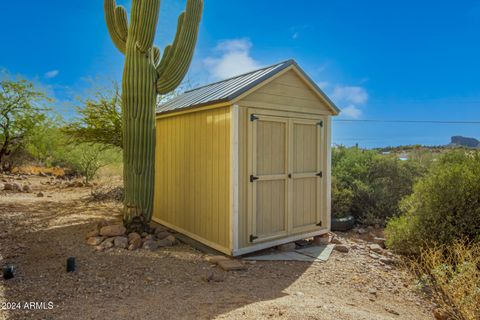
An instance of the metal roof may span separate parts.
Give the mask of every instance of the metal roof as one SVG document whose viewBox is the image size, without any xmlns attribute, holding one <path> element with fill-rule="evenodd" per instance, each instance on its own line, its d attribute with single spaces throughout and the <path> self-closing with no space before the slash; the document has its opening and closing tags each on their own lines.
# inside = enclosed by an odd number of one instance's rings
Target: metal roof
<svg viewBox="0 0 480 320">
<path fill-rule="evenodd" d="M 292 59 L 227 79 L 189 90 L 178 96 L 156 107 L 156 114 L 166 113 L 183 109 L 186 109 L 224 102 L 232 100 L 284 69 L 294 64 L 298 69 L 314 86 L 318 91 L 335 110 L 340 111 L 328 98 L 304 72 Z"/>
</svg>

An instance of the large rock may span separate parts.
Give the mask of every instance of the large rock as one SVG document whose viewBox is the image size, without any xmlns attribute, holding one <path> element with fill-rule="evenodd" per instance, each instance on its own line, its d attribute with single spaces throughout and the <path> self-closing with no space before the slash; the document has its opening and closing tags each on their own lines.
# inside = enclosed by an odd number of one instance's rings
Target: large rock
<svg viewBox="0 0 480 320">
<path fill-rule="evenodd" d="M 111 225 L 105 226 L 100 229 L 100 235 L 108 237 L 112 237 L 124 235 L 126 231 L 126 229 L 123 225 L 119 224 L 114 224 L 116 225 Z"/>
<path fill-rule="evenodd" d="M 170 247 L 174 244 L 171 241 L 165 238 L 166 239 L 158 240 L 157 243 L 160 248 L 161 247 Z"/>
<path fill-rule="evenodd" d="M 128 244 L 128 238 L 124 236 L 116 236 L 114 240 L 114 245 L 115 247 L 124 249 L 127 248 Z"/>
<path fill-rule="evenodd" d="M 132 232 L 128 234 L 128 239 L 129 243 L 133 243 L 131 242 L 135 239 L 141 239 L 140 233 L 139 235 L 137 232 Z"/>
<path fill-rule="evenodd" d="M 142 245 L 142 241 L 141 237 L 137 237 L 139 238 L 133 238 L 129 243 L 128 250 L 135 250 L 141 247 Z"/>
<path fill-rule="evenodd" d="M 161 240 L 164 239 L 170 235 L 170 233 L 166 231 L 159 231 L 161 232 L 156 232 L 155 235 L 157 238 L 157 239 Z"/>
<path fill-rule="evenodd" d="M 112 238 L 109 238 L 105 240 L 100 244 L 95 247 L 97 251 L 103 251 L 107 249 L 112 248 L 114 244 L 113 245 L 113 240 L 109 240 Z"/>
<path fill-rule="evenodd" d="M 22 189 L 23 189 L 24 192 L 28 193 L 32 193 L 33 191 L 31 186 L 27 184 L 25 184 Z"/>
<path fill-rule="evenodd" d="M 143 244 L 143 249 L 150 250 L 150 251 L 154 251 L 154 250 L 158 249 L 159 245 L 158 244 L 155 240 L 146 240 Z"/>
<path fill-rule="evenodd" d="M 175 245 L 177 242 L 176 238 L 172 235 L 170 235 L 165 238 L 165 239 L 171 242 L 172 245 Z"/>
<path fill-rule="evenodd" d="M 96 230 L 93 230 L 89 232 L 86 234 L 86 238 L 94 237 L 99 236 L 99 232 L 98 229 L 94 229 Z"/>
<path fill-rule="evenodd" d="M 5 183 L 4 186 L 4 190 L 18 192 L 22 191 L 22 187 L 19 183 L 15 182 L 10 182 L 12 183 Z"/>
<path fill-rule="evenodd" d="M 37 197 L 44 197 L 44 193 L 42 192 L 38 192 L 37 195 Z"/>
<path fill-rule="evenodd" d="M 367 247 L 369 247 L 370 251 L 372 251 L 376 253 L 381 254 L 383 253 L 383 250 L 381 246 L 377 244 L 371 244 Z"/>
</svg>

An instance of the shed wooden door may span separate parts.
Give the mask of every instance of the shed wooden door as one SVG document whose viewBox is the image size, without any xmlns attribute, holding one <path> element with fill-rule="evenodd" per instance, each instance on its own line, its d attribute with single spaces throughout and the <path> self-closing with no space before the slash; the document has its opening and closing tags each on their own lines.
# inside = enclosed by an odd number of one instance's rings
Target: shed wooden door
<svg viewBox="0 0 480 320">
<path fill-rule="evenodd" d="M 263 116 L 256 116 L 252 115 L 256 120 L 251 122 L 252 126 L 251 134 L 252 152 L 252 170 L 253 174 L 249 177 L 252 183 L 252 201 L 253 215 L 251 223 L 252 235 L 250 241 L 252 242 L 265 240 L 278 237 L 287 234 L 288 230 L 287 202 L 288 192 L 288 129 L 289 123 L 287 119 L 279 117 Z"/>
<path fill-rule="evenodd" d="M 321 149 L 323 145 L 322 127 L 324 123 L 317 120 L 310 120 L 292 119 L 290 123 L 291 132 L 290 139 L 291 150 L 290 157 L 290 177 L 289 208 L 292 230 L 295 233 L 314 229 L 321 225 L 320 217 L 321 207 L 321 189 L 322 187 L 321 178 L 323 174 L 321 167 Z"/>
<path fill-rule="evenodd" d="M 250 166 L 250 218 L 249 222 L 250 242 L 258 242 L 278 238 L 286 235 L 317 230 L 321 227 L 322 193 L 322 178 L 323 122 L 319 120 L 302 119 L 263 115 L 250 114 L 249 124 Z"/>
</svg>

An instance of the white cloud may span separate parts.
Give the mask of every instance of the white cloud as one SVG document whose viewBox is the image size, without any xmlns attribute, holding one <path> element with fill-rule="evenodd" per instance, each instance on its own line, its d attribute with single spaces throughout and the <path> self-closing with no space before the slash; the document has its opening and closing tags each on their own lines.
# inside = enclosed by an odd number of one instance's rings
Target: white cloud
<svg viewBox="0 0 480 320">
<path fill-rule="evenodd" d="M 245 73 L 257 69 L 261 67 L 260 63 L 250 56 L 250 51 L 252 44 L 249 39 L 242 38 L 244 39 L 234 39 L 221 41 L 214 49 L 214 56 L 205 58 L 204 62 L 207 67 L 210 74 L 216 79 L 222 79 Z"/>
<path fill-rule="evenodd" d="M 362 87 L 356 86 L 336 86 L 332 91 L 330 96 L 335 103 L 341 108 L 341 115 L 350 118 L 360 118 L 363 112 L 358 105 L 364 105 L 368 100 L 368 94 L 366 90 Z"/>
<path fill-rule="evenodd" d="M 362 114 L 362 110 L 357 107 L 354 105 L 349 105 L 346 107 L 341 109 L 341 114 L 347 117 L 351 118 L 355 118 L 355 119 L 359 118 Z"/>
<path fill-rule="evenodd" d="M 297 39 L 299 36 L 299 32 L 294 32 L 292 35 L 292 39 Z"/>
<path fill-rule="evenodd" d="M 332 94 L 332 99 L 341 102 L 345 102 L 357 104 L 361 104 L 365 103 L 368 99 L 368 95 L 365 89 L 361 87 L 355 86 L 336 86 Z"/>
<path fill-rule="evenodd" d="M 55 77 L 58 76 L 59 72 L 59 70 L 52 70 L 50 71 L 49 71 L 44 74 L 45 78 L 50 79 Z"/>
</svg>

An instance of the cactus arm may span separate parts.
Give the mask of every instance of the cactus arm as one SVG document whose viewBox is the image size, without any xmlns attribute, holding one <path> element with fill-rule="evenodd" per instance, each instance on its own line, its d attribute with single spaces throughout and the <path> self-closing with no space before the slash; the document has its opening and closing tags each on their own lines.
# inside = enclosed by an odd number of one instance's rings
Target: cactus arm
<svg viewBox="0 0 480 320">
<path fill-rule="evenodd" d="M 171 48 L 175 48 L 178 46 L 178 42 L 180 37 L 182 27 L 184 22 L 185 12 L 184 12 L 179 15 L 177 23 L 177 28 L 175 37 L 172 45 L 169 45 L 165 48 L 164 53 L 161 60 L 156 69 L 157 69 L 157 73 L 160 78 L 163 74 L 163 73 L 169 64 L 170 64 L 173 53 L 176 50 Z"/>
<path fill-rule="evenodd" d="M 124 7 L 122 6 L 117 6 L 115 9 L 115 24 L 118 35 L 124 42 L 126 42 L 128 34 L 128 20 L 126 11 Z"/>
<path fill-rule="evenodd" d="M 203 0 L 188 0 L 184 18 L 178 18 L 183 21 L 182 25 L 177 29 L 179 33 L 176 37 L 174 43 L 168 53 L 172 57 L 166 57 L 165 61 L 161 61 L 157 71 L 159 77 L 156 84 L 157 88 L 157 93 L 164 94 L 173 90 L 180 84 L 186 73 L 192 59 L 197 38 L 198 30 L 202 12 L 203 4 Z M 168 64 L 162 68 L 162 62 Z M 165 49 L 164 55 L 167 53 Z M 158 72 L 159 68 L 162 72 Z"/>
<path fill-rule="evenodd" d="M 126 41 L 122 39 L 116 25 L 115 20 L 116 3 L 115 0 L 105 0 L 104 4 L 105 16 L 107 27 L 111 38 L 114 44 L 120 52 L 125 53 L 126 47 Z"/>
<path fill-rule="evenodd" d="M 160 59 L 160 49 L 156 46 L 155 45 L 152 49 L 152 62 L 154 66 L 154 67 L 158 66 Z"/>
<path fill-rule="evenodd" d="M 141 11 L 139 16 L 140 20 L 140 27 L 136 45 L 140 52 L 145 53 L 152 47 L 154 40 L 158 19 L 160 4 L 160 0 L 142 0 L 140 9 Z"/>
</svg>

